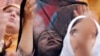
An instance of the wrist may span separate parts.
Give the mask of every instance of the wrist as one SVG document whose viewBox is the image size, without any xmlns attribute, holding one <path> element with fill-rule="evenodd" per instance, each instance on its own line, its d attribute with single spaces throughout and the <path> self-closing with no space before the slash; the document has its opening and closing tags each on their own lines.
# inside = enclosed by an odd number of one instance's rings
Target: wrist
<svg viewBox="0 0 100 56">
<path fill-rule="evenodd" d="M 28 21 L 24 21 L 24 25 L 33 25 L 33 20 L 26 20 Z"/>
</svg>

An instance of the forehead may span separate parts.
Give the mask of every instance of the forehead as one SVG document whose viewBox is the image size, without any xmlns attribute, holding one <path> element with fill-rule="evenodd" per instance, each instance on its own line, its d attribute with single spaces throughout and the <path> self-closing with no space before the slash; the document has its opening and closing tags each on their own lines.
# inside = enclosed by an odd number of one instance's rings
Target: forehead
<svg viewBox="0 0 100 56">
<path fill-rule="evenodd" d="M 96 29 L 96 26 L 93 20 L 92 20 L 88 18 L 84 19 L 83 19 L 76 23 L 72 28 L 72 29 L 76 29 L 74 28 L 81 30 L 81 31 L 85 31 L 89 32 L 94 31 L 95 33 Z"/>
<path fill-rule="evenodd" d="M 45 31 L 41 33 L 41 36 L 46 35 L 48 35 L 53 34 L 51 35 L 56 34 L 58 34 L 54 31 L 50 31 L 52 30 L 48 31 Z"/>
</svg>

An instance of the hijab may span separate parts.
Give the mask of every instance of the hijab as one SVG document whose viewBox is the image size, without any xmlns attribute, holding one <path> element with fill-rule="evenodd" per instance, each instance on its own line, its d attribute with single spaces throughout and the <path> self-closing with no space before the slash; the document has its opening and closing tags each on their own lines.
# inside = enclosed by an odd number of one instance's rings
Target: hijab
<svg viewBox="0 0 100 56">
<path fill-rule="evenodd" d="M 74 23 L 78 20 L 81 19 L 86 19 L 84 18 L 88 16 L 81 15 L 73 19 L 70 23 L 68 27 L 67 32 L 64 39 L 63 44 L 63 46 L 60 56 L 75 56 L 70 42 L 70 32 L 72 28 Z M 100 41 L 99 43 L 100 39 L 100 29 L 98 28 L 100 28 L 98 23 L 93 19 L 92 19 L 94 22 L 96 26 L 98 32 L 96 38 L 96 40 L 92 49 L 92 56 L 100 56 L 100 50 L 99 52 L 100 48 Z"/>
</svg>

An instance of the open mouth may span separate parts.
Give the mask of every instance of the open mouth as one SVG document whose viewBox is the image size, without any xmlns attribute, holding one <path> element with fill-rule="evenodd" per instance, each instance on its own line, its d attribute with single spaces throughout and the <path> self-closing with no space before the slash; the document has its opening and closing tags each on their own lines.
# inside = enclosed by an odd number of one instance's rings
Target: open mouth
<svg viewBox="0 0 100 56">
<path fill-rule="evenodd" d="M 46 44 L 49 46 L 51 46 L 57 44 L 56 42 L 52 40 L 53 41 L 50 41 Z"/>
</svg>

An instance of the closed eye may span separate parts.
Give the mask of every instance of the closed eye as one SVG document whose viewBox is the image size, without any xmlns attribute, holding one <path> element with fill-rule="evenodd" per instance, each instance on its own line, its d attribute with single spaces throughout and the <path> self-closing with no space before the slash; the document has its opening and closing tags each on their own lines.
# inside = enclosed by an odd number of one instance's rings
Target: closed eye
<svg viewBox="0 0 100 56">
<path fill-rule="evenodd" d="M 70 35 L 74 36 L 77 35 L 78 32 L 77 29 L 73 29 L 70 31 Z"/>
<path fill-rule="evenodd" d="M 11 10 L 6 10 L 5 12 L 9 13 L 13 11 Z"/>
<path fill-rule="evenodd" d="M 49 35 L 43 35 L 45 36 L 41 36 L 39 40 L 43 40 L 49 37 L 47 36 Z"/>
</svg>

